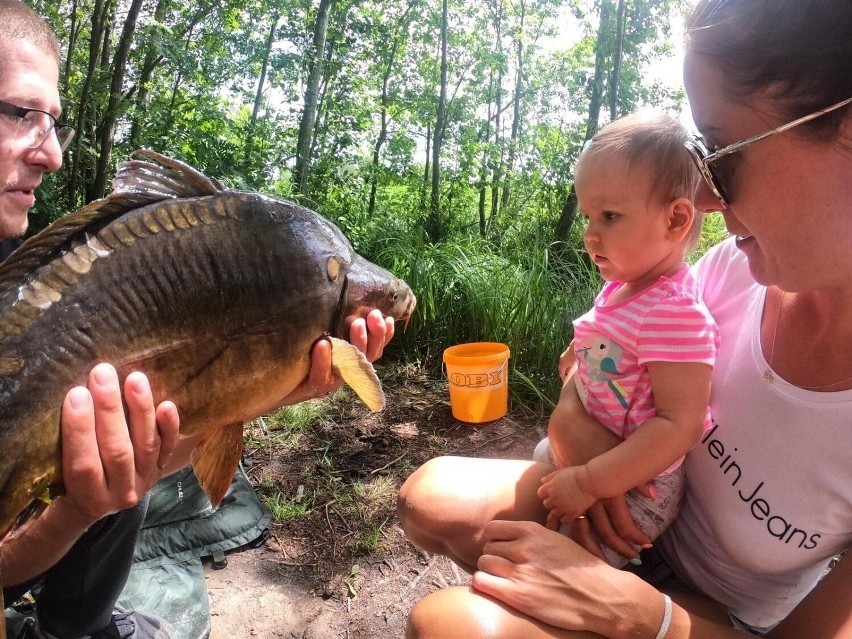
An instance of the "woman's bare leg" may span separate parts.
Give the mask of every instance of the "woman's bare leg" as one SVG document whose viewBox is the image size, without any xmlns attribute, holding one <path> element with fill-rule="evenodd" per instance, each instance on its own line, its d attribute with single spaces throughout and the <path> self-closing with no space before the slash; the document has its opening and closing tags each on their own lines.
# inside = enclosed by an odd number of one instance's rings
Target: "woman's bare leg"
<svg viewBox="0 0 852 639">
<path fill-rule="evenodd" d="M 563 630 L 544 624 L 506 606 L 495 599 L 479 593 L 471 588 L 459 586 L 440 590 L 429 595 L 416 605 L 409 616 L 406 632 L 406 639 L 600 639 L 598 634 Z"/>
<path fill-rule="evenodd" d="M 530 461 L 452 457 L 439 457 L 429 461 L 412 474 L 401 488 L 398 500 L 398 513 L 404 530 L 409 540 L 421 549 L 447 556 L 469 572 L 473 572 L 482 549 L 482 530 L 486 523 L 495 519 L 525 520 L 543 523 L 547 514 L 536 493 L 542 477 L 551 471 L 552 467 Z"/>
</svg>

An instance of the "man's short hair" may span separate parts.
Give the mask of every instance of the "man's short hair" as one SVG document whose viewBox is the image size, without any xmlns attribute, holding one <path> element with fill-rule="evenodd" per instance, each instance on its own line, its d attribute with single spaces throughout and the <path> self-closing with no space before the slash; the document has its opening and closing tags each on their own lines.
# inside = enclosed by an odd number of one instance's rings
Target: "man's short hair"
<svg viewBox="0 0 852 639">
<path fill-rule="evenodd" d="M 9 43 L 17 41 L 27 41 L 45 53 L 53 56 L 59 66 L 60 61 L 59 44 L 53 31 L 43 18 L 20 0 L 0 0 L 0 42 L 4 43 L 0 49 L 0 72 L 3 71 L 6 60 L 4 53 L 8 50 Z"/>
</svg>

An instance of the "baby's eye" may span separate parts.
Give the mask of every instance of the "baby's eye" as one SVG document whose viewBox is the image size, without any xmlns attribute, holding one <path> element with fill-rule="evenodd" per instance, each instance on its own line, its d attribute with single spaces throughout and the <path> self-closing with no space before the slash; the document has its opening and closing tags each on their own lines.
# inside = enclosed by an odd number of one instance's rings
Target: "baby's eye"
<svg viewBox="0 0 852 639">
<path fill-rule="evenodd" d="M 619 214 L 615 212 L 609 211 L 605 211 L 604 213 L 603 211 L 603 216 L 604 220 L 609 221 L 613 221 L 619 217 Z"/>
</svg>

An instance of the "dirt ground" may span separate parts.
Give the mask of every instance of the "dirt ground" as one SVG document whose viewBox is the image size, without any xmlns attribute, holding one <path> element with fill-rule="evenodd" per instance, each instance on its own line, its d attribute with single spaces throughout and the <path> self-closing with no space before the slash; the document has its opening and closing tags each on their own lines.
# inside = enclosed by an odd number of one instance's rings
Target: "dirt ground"
<svg viewBox="0 0 852 639">
<path fill-rule="evenodd" d="M 263 432 L 247 433 L 249 477 L 264 500 L 283 500 L 297 515 L 273 522 L 266 543 L 229 554 L 226 568 L 216 571 L 208 562 L 204 567 L 212 616 L 211 639 L 290 638 L 400 639 L 410 608 L 429 592 L 452 585 L 469 583 L 469 576 L 444 557 L 431 556 L 414 548 L 404 537 L 395 514 L 395 496 L 405 478 L 425 460 L 444 454 L 484 457 L 527 458 L 547 427 L 545 417 L 511 410 L 508 416 L 489 424 L 471 425 L 453 420 L 445 384 L 430 381 L 420 374 L 410 373 L 383 380 L 388 401 L 383 413 L 370 414 L 348 395 L 334 400 L 331 412 L 312 426 L 310 433 L 289 434 L 284 426 L 257 425 Z"/>
</svg>

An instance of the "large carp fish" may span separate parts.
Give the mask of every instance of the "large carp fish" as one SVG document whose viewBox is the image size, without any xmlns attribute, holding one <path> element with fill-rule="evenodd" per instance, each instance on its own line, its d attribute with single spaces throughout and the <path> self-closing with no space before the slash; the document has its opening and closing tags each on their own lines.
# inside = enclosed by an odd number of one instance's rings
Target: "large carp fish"
<svg viewBox="0 0 852 639">
<path fill-rule="evenodd" d="M 385 398 L 372 366 L 359 351 L 338 336 L 348 335 L 346 319 L 373 307 L 402 321 L 410 318 L 416 299 L 404 282 L 358 255 L 335 225 L 305 207 L 257 193 L 232 190 L 183 163 L 149 151 L 135 154 L 154 161 L 132 159 L 118 166 L 112 194 L 65 217 L 27 241 L 0 266 L 0 516 L 0 539 L 24 513 L 62 491 L 60 448 L 60 411 L 64 396 L 72 386 L 85 384 L 88 372 L 98 361 L 114 364 L 122 381 L 133 370 L 147 374 L 156 401 L 173 400 L 179 411 L 182 437 L 204 433 L 191 463 L 214 506 L 222 501 L 242 452 L 242 424 L 281 406 L 309 373 L 311 345 L 324 336 L 332 340 L 333 368 L 374 411 L 383 408 Z"/>
</svg>

